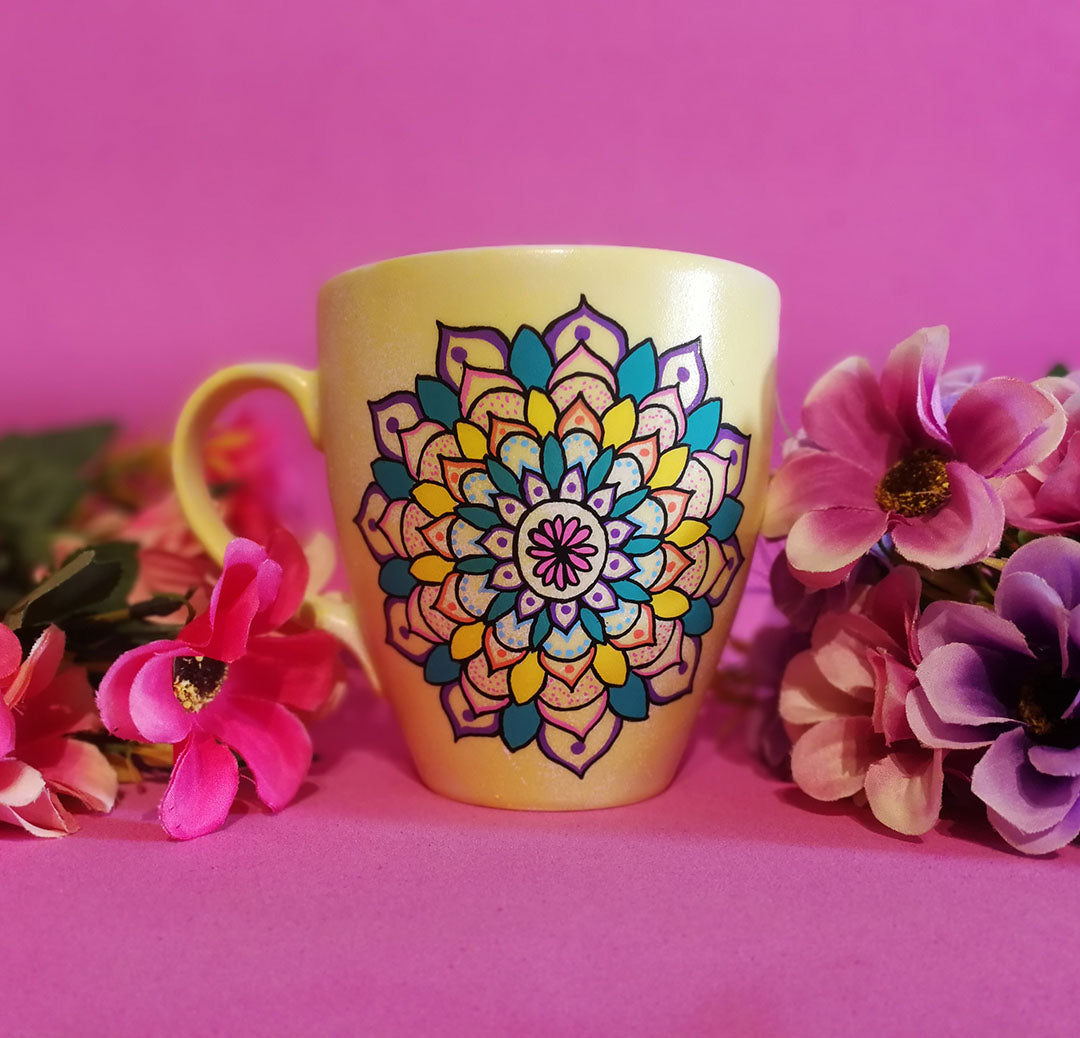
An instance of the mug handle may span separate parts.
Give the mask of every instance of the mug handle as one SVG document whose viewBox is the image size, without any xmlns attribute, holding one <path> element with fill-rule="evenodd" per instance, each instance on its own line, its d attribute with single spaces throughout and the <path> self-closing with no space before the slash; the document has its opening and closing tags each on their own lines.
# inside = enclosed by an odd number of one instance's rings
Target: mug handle
<svg viewBox="0 0 1080 1038">
<path fill-rule="evenodd" d="M 318 373 L 289 364 L 264 362 L 235 365 L 218 371 L 203 382 L 191 395 L 181 411 L 174 434 L 171 453 L 172 473 L 180 507 L 193 532 L 208 553 L 220 564 L 232 535 L 215 508 L 204 474 L 202 443 L 211 422 L 226 405 L 249 391 L 267 388 L 283 391 L 298 406 L 314 446 L 321 451 L 318 390 Z M 377 692 L 381 692 L 370 654 L 360 635 L 353 607 L 337 594 L 313 594 L 305 598 L 297 615 L 302 623 L 325 630 L 344 644 L 359 661 L 367 677 Z"/>
</svg>

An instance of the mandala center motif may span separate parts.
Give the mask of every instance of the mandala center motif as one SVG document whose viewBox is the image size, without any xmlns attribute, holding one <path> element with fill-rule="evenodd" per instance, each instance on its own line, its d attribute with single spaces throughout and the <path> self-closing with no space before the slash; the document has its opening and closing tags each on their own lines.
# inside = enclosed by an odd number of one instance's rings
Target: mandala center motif
<svg viewBox="0 0 1080 1038">
<path fill-rule="evenodd" d="M 522 520 L 517 539 L 517 558 L 522 577 L 533 590 L 547 599 L 566 600 L 580 597 L 595 584 L 603 570 L 607 554 L 607 539 L 602 525 L 588 509 L 574 502 L 550 501 L 535 508 Z"/>
</svg>

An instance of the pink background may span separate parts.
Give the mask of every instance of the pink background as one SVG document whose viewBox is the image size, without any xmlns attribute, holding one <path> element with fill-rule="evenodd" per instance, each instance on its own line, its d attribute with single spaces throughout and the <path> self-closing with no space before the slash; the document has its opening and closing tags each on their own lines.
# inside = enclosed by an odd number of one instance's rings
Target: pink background
<svg viewBox="0 0 1080 1038">
<path fill-rule="evenodd" d="M 740 258 L 771 273 L 783 290 L 781 401 L 793 422 L 802 393 L 830 361 L 856 351 L 874 359 L 920 324 L 950 324 L 955 358 L 1030 377 L 1077 353 L 1080 268 L 1080 9 L 1073 2 L 727 3 L 98 2 L 37 0 L 0 8 L 0 352 L 4 428 L 107 415 L 164 434 L 187 390 L 222 362 L 259 357 L 314 360 L 313 300 L 318 283 L 346 266 L 433 248 L 539 241 L 641 244 Z M 707 725 L 673 790 L 647 806 L 573 817 L 508 815 L 447 804 L 420 788 L 382 706 L 359 692 L 341 727 L 321 734 L 324 759 L 301 803 L 273 821 L 253 806 L 220 834 L 186 847 L 164 843 L 153 821 L 154 789 L 56 846 L 3 836 L 0 1032 L 123 1031 L 319 1031 L 498 1028 L 582 1034 L 643 1031 L 959 1033 L 1021 1026 L 1065 1034 L 1078 991 L 1076 852 L 1028 863 L 968 834 L 901 841 L 838 809 L 816 807 L 718 747 Z"/>
</svg>

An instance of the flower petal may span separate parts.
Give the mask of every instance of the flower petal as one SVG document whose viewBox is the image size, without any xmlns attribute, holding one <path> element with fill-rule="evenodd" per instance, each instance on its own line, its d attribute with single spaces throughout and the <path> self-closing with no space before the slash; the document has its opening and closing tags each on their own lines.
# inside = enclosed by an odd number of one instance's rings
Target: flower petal
<svg viewBox="0 0 1080 1038">
<path fill-rule="evenodd" d="M 236 758 L 230 750 L 202 731 L 196 728 L 180 748 L 167 789 L 159 807 L 159 817 L 164 830 L 175 839 L 190 839 L 210 833 L 222 825 L 237 794 L 239 778 Z"/>
<path fill-rule="evenodd" d="M 175 694 L 173 684 L 173 658 L 190 653 L 186 646 L 170 643 L 172 648 L 151 657 L 137 672 L 132 680 L 128 706 L 131 718 L 141 741 L 151 742 L 180 743 L 191 731 L 195 716 L 181 705 Z"/>
<path fill-rule="evenodd" d="M 16 735 L 15 720 L 12 712 L 0 697 L 0 759 L 9 755 L 14 748 Z"/>
<path fill-rule="evenodd" d="M 1075 805 L 1080 794 L 1080 777 L 1063 777 L 1047 775 L 1037 770 L 1028 760 L 1028 751 L 1032 743 L 1023 728 L 1016 728 L 998 737 L 975 766 L 972 773 L 972 792 L 1008 822 L 1025 833 L 1040 833 L 1060 823 Z"/>
<path fill-rule="evenodd" d="M 293 799 L 310 767 L 312 756 L 311 740 L 306 728 L 296 716 L 280 704 L 244 695 L 233 694 L 219 697 L 202 712 L 199 724 L 239 753 L 254 775 L 259 798 L 273 811 L 279 811 Z"/>
<path fill-rule="evenodd" d="M 964 749 L 977 748 L 990 745 L 1004 729 L 999 725 L 973 726 L 965 724 L 949 724 L 941 720 L 920 686 L 916 685 L 910 691 L 905 702 L 906 717 L 913 734 L 918 741 L 931 748 L 952 749 Z"/>
<path fill-rule="evenodd" d="M 38 795 L 28 804 L 17 806 L 7 806 L 0 797 L 0 820 L 19 827 L 34 836 L 49 838 L 59 837 L 77 831 L 79 827 L 75 818 L 62 806 L 54 793 L 43 784 Z"/>
<path fill-rule="evenodd" d="M 836 718 L 819 723 L 800 736 L 793 746 L 791 762 L 793 780 L 803 791 L 816 799 L 827 801 L 837 800 L 862 790 L 869 765 L 880 756 L 884 746 L 883 740 L 874 733 L 870 717 Z"/>
<path fill-rule="evenodd" d="M 950 462 L 946 466 L 950 487 L 950 496 L 947 502 L 934 513 L 916 518 L 900 518 L 891 532 L 897 551 L 908 560 L 936 569 L 954 568 L 979 560 L 998 548 L 1004 528 L 1004 508 L 999 496 L 986 480 L 962 463 Z"/>
<path fill-rule="evenodd" d="M 837 689 L 822 674 L 815 662 L 813 653 L 809 650 L 798 653 L 790 660 L 784 671 L 780 686 L 779 705 L 780 716 L 789 723 L 799 725 L 815 724 L 835 717 L 868 715 L 867 704 Z"/>
<path fill-rule="evenodd" d="M 261 635 L 251 640 L 246 654 L 230 666 L 230 676 L 236 687 L 244 689 L 244 694 L 277 701 L 295 709 L 307 712 L 317 711 L 327 702 L 341 677 L 340 644 L 333 637 L 321 631 L 313 630 L 289 635 Z"/>
<path fill-rule="evenodd" d="M 1024 635 L 1029 645 L 1039 647 L 1040 655 L 1045 659 L 1051 646 L 1059 651 L 1063 674 L 1068 665 L 1068 631 L 1070 615 L 1056 591 L 1039 575 L 1021 570 L 1015 570 L 1001 578 L 994 600 L 995 609 L 998 614 L 1015 625 Z"/>
<path fill-rule="evenodd" d="M 1040 462 L 1059 445 L 1066 427 L 1066 417 L 1061 405 L 1048 393 L 1020 379 L 1003 377 L 990 379 L 974 386 L 961 394 L 949 415 L 947 425 L 956 456 L 984 476 L 1003 476 L 1020 471 Z"/>
<path fill-rule="evenodd" d="M 1057 776 L 1080 776 L 1080 747 L 1065 748 L 1036 744 L 1031 746 L 1028 752 L 1028 758 L 1031 764 L 1039 771 L 1045 774 Z"/>
<path fill-rule="evenodd" d="M 859 466 L 835 454 L 817 450 L 798 450 L 787 457 L 773 476 L 769 486 L 762 532 L 764 536 L 772 538 L 786 535 L 799 517 L 809 511 L 839 506 L 863 509 L 877 509 L 874 493 L 876 478 Z"/>
<path fill-rule="evenodd" d="M 881 395 L 890 413 L 896 416 L 909 440 L 914 443 L 925 442 L 926 438 L 942 444 L 948 443 L 944 410 L 939 385 L 948 347 L 948 329 L 944 325 L 921 329 L 895 347 L 887 359 L 881 378 Z"/>
<path fill-rule="evenodd" d="M 814 444 L 843 458 L 872 473 L 883 473 L 899 455 L 904 439 L 901 428 L 884 402 L 878 382 L 865 358 L 848 358 L 823 375 L 809 392 L 803 407 L 802 418 L 805 431 Z"/>
<path fill-rule="evenodd" d="M 1038 538 L 1021 548 L 1007 561 L 1002 574 L 1002 580 L 1018 571 L 1037 574 L 1057 593 L 1066 609 L 1071 610 L 1080 604 L 1080 542 L 1060 536 Z"/>
<path fill-rule="evenodd" d="M 111 810 L 115 802 L 118 786 L 117 774 L 104 755 L 97 747 L 78 739 L 61 737 L 40 740 L 20 750 L 20 756 L 26 762 L 39 770 L 47 782 L 55 791 L 75 797 L 92 810 L 106 812 Z"/>
<path fill-rule="evenodd" d="M 0 622 L 0 686 L 3 685 L 5 679 L 17 671 L 22 661 L 22 651 L 20 642 L 12 630 Z"/>
<path fill-rule="evenodd" d="M 894 751 L 869 765 L 865 780 L 865 789 L 870 808 L 878 821 L 895 831 L 909 835 L 921 835 L 933 828 L 939 817 L 942 804 L 943 776 L 942 760 L 944 752 L 917 748 L 909 750 Z"/>
<path fill-rule="evenodd" d="M 956 642 L 997 651 L 1032 657 L 1022 633 L 1011 623 L 985 607 L 965 603 L 945 602 L 934 602 L 927 607 L 920 618 L 917 635 L 919 649 L 924 658 L 937 648 Z"/>
<path fill-rule="evenodd" d="M 1060 822 L 1046 830 L 1036 833 L 1028 833 L 1018 828 L 999 813 L 988 807 L 987 814 L 990 823 L 1003 839 L 1016 849 L 1026 854 L 1045 854 L 1058 850 L 1072 842 L 1080 833 L 1080 802 L 1078 800 Z"/>
<path fill-rule="evenodd" d="M 879 509 L 859 509 L 844 507 L 836 507 L 811 511 L 801 516 L 791 528 L 786 547 L 787 556 L 793 569 L 798 571 L 823 574 L 841 570 L 852 564 L 878 541 L 886 532 L 887 516 Z"/>
<path fill-rule="evenodd" d="M 97 706 L 106 729 L 121 739 L 141 741 L 143 738 L 131 717 L 129 701 L 133 682 L 139 671 L 151 658 L 178 646 L 177 642 L 169 640 L 158 640 L 125 652 L 114 661 L 101 680 L 96 696 Z"/>
<path fill-rule="evenodd" d="M 272 534 L 266 549 L 268 558 L 280 567 L 280 581 L 270 598 L 261 602 L 260 611 L 252 626 L 253 634 L 277 629 L 297 612 L 306 593 L 309 576 L 309 563 L 301 545 L 289 531 L 279 527 Z M 270 569 L 264 565 L 260 569 L 261 578 L 264 569 Z"/>
<path fill-rule="evenodd" d="M 37 769 L 28 764 L 18 760 L 9 758 L 0 760 L 0 804 L 15 808 L 22 807 L 31 803 L 39 796 L 45 786 L 44 778 Z"/>
<path fill-rule="evenodd" d="M 33 698 L 52 681 L 63 657 L 65 642 L 65 633 L 58 627 L 50 624 L 37 639 L 18 670 L 14 679 L 4 691 L 4 698 L 8 706 L 13 708 L 19 705 L 24 699 Z"/>
<path fill-rule="evenodd" d="M 1009 684 L 1007 675 L 1002 673 L 1005 660 L 1001 654 L 962 643 L 953 643 L 936 649 L 925 657 L 916 670 L 916 675 L 929 703 L 942 721 L 951 724 L 981 725 L 1014 721 L 1009 709 L 994 691 L 998 684 Z"/>
</svg>

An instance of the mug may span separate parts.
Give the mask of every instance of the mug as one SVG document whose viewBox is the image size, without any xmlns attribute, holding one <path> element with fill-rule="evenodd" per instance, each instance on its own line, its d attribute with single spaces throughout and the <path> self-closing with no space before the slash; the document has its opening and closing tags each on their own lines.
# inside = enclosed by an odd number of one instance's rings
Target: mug
<svg viewBox="0 0 1080 1038">
<path fill-rule="evenodd" d="M 300 618 L 330 631 L 352 647 L 376 688 L 389 698 L 422 781 L 434 791 L 464 802 L 518 809 L 591 809 L 635 802 L 664 790 L 674 776 L 733 619 L 761 518 L 769 466 L 779 312 L 779 290 L 768 276 L 738 263 L 679 252 L 604 246 L 482 248 L 414 255 L 362 266 L 324 284 L 318 298 L 319 363 L 315 372 L 280 363 L 250 363 L 222 370 L 197 389 L 182 411 L 173 443 L 173 468 L 179 501 L 196 535 L 219 561 L 230 536 L 213 505 L 201 471 L 200 440 L 218 410 L 248 389 L 272 387 L 292 396 L 326 462 L 327 482 L 354 606 L 328 595 L 308 599 Z"/>
</svg>

